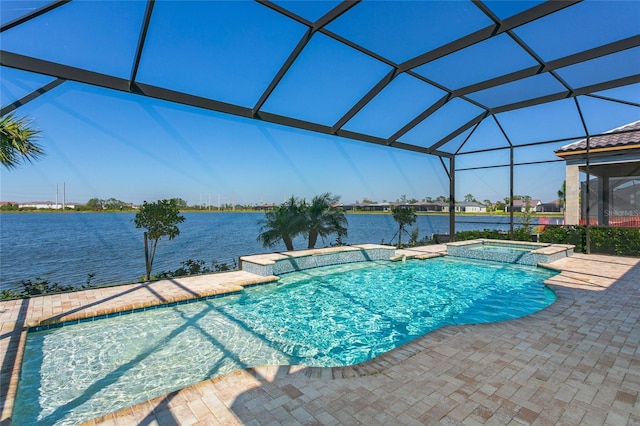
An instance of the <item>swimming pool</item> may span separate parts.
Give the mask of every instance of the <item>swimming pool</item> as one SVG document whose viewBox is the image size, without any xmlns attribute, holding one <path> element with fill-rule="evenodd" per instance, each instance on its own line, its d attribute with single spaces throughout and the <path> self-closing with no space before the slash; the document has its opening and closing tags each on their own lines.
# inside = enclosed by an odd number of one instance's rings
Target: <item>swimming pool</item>
<svg viewBox="0 0 640 426">
<path fill-rule="evenodd" d="M 278 283 L 249 288 L 241 293 L 220 298 L 29 333 L 13 419 L 14 424 L 76 424 L 236 369 L 255 365 L 298 364 L 313 366 L 340 366 L 365 361 L 445 325 L 500 321 L 524 316 L 544 308 L 555 300 L 555 295 L 542 282 L 554 272 L 525 266 L 442 258 L 427 261 L 387 262 L 367 262 L 313 269 L 284 275 Z"/>
</svg>

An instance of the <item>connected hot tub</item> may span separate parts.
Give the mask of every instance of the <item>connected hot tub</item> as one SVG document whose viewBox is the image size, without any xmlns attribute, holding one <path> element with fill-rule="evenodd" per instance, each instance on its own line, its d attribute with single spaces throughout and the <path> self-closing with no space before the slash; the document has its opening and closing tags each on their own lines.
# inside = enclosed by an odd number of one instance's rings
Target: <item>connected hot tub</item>
<svg viewBox="0 0 640 426">
<path fill-rule="evenodd" d="M 573 255 L 574 245 L 569 245 L 542 243 L 534 243 L 504 240 L 477 239 L 450 243 L 447 244 L 447 252 L 450 256 L 507 263 L 515 263 L 535 266 L 539 264 L 546 264 Z"/>
</svg>

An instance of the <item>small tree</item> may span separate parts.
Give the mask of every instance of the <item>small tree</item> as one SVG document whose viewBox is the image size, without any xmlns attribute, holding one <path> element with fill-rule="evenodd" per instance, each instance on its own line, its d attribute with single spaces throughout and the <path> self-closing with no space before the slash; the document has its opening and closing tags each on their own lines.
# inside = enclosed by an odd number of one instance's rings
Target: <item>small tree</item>
<svg viewBox="0 0 640 426">
<path fill-rule="evenodd" d="M 151 272 L 158 242 L 162 237 L 167 236 L 169 240 L 179 235 L 180 231 L 177 225 L 185 220 L 184 216 L 180 215 L 177 200 L 175 199 L 169 200 L 165 199 L 152 203 L 148 203 L 145 201 L 134 218 L 134 222 L 137 228 L 145 228 L 144 237 L 146 280 L 150 280 Z M 151 240 L 151 248 L 149 245 L 149 240 Z"/>
<path fill-rule="evenodd" d="M 415 246 L 418 244 L 419 240 L 419 229 L 420 228 L 416 227 L 411 229 L 413 230 L 411 231 L 409 245 L 411 246 Z"/>
<path fill-rule="evenodd" d="M 404 227 L 407 225 L 411 225 L 416 222 L 416 215 L 414 209 L 405 207 L 393 206 L 391 210 L 394 219 L 399 225 L 398 238 L 398 242 L 397 247 L 400 248 L 401 246 L 401 236 L 404 231 Z"/>
<path fill-rule="evenodd" d="M 532 220 L 535 213 L 535 208 L 531 205 L 531 196 L 525 196 L 521 198 L 524 200 L 525 204 L 520 216 L 520 221 L 524 230 L 527 234 L 531 233 L 532 229 L 533 229 L 532 224 Z"/>
</svg>

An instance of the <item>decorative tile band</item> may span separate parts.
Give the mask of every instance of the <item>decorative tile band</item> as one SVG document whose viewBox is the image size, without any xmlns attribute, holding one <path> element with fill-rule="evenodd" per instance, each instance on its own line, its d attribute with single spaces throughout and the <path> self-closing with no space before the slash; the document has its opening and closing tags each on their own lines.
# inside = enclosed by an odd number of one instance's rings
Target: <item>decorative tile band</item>
<svg viewBox="0 0 640 426">
<path fill-rule="evenodd" d="M 286 257 L 282 257 L 268 264 L 264 264 L 254 263 L 249 260 L 243 260 L 242 265 L 242 270 L 262 276 L 281 275 L 286 273 L 319 267 L 358 262 L 380 260 L 390 260 L 396 251 L 393 247 L 377 246 L 379 247 L 353 249 L 352 247 L 344 251 L 333 251 L 325 253 L 317 253 L 309 255 L 303 254 L 298 256 L 294 255 Z"/>
<path fill-rule="evenodd" d="M 558 247 L 560 248 L 550 253 L 544 253 L 543 247 L 524 244 L 512 243 L 497 243 L 481 241 L 467 244 L 451 244 L 447 245 L 447 252 L 450 256 L 492 261 L 506 263 L 514 263 L 535 266 L 541 263 L 549 263 L 573 255 L 573 246 Z M 545 247 L 552 247 L 548 245 Z"/>
</svg>

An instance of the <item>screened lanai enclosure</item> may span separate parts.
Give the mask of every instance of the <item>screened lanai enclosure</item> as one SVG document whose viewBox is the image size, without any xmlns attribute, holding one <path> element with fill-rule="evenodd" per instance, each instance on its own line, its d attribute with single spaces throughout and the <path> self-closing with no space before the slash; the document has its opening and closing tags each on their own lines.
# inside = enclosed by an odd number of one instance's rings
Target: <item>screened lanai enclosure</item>
<svg viewBox="0 0 640 426">
<path fill-rule="evenodd" d="M 529 196 L 541 205 L 557 204 L 567 224 L 634 226 L 640 216 L 640 128 L 635 124 L 640 118 L 640 2 L 630 1 L 123 1 L 2 1 L 1 12 L 2 114 L 27 112 L 36 119 L 50 108 L 65 108 L 69 115 L 79 115 L 88 105 L 66 106 L 59 98 L 68 90 L 81 91 L 88 87 L 117 92 L 133 103 L 142 97 L 165 101 L 246 123 L 262 122 L 335 138 L 338 143 L 359 142 L 430 158 L 425 164 L 443 178 L 449 213 L 449 233 L 454 236 L 457 223 L 473 220 L 456 216 L 457 205 L 470 193 L 482 193 L 479 201 L 504 200 L 511 232 L 517 221 L 518 196 Z M 427 195 L 434 181 L 410 179 L 417 192 Z M 610 211 L 623 212 L 627 220 L 609 219 Z M 566 202 L 558 192 L 566 180 Z M 171 128 L 161 116 L 156 126 Z M 352 159 L 357 166 L 367 161 L 366 157 Z"/>
</svg>

